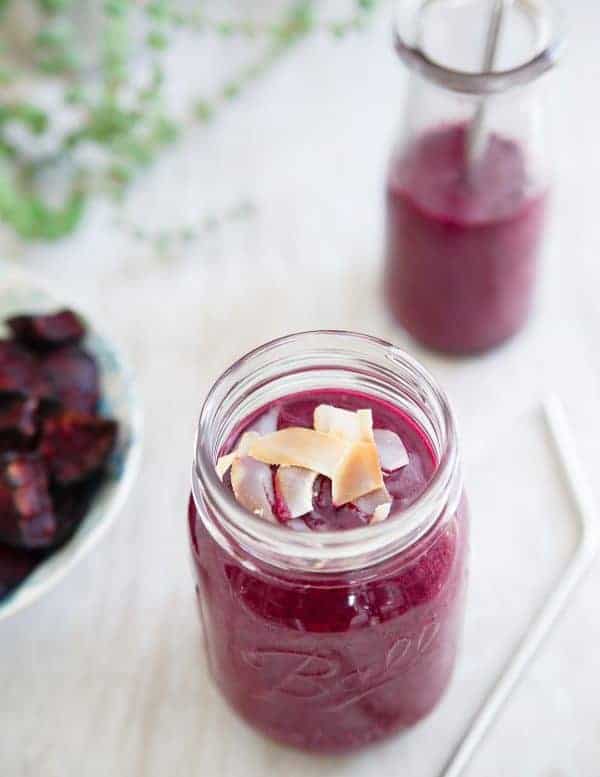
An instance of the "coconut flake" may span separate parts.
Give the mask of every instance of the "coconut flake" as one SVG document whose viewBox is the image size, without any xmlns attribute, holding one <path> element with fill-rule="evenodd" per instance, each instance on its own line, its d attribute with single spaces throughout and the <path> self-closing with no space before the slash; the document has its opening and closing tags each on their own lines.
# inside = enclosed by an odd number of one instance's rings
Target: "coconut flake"
<svg viewBox="0 0 600 777">
<path fill-rule="evenodd" d="M 313 422 L 315 430 L 340 437 L 349 441 L 373 441 L 372 422 L 372 411 L 368 409 L 360 410 L 353 412 L 330 405 L 320 405 L 315 408 Z"/>
<path fill-rule="evenodd" d="M 239 455 L 247 455 L 248 452 L 251 446 L 260 436 L 259 432 L 253 431 L 246 431 L 242 436 L 239 444 L 237 450 Z"/>
<path fill-rule="evenodd" d="M 408 454 L 404 445 L 401 439 L 395 432 L 385 429 L 375 429 L 373 433 L 379 456 L 380 463 L 383 470 L 390 472 L 406 466 L 409 462 Z"/>
<path fill-rule="evenodd" d="M 259 517 L 275 522 L 277 521 L 272 508 L 274 501 L 274 494 L 272 473 L 270 467 L 248 456 L 243 455 L 232 462 L 231 469 L 231 483 L 236 500 L 244 507 Z"/>
<path fill-rule="evenodd" d="M 225 474 L 233 464 L 236 459 L 247 454 L 249 447 L 260 435 L 255 431 L 247 431 L 242 436 L 235 450 L 230 453 L 220 457 L 217 462 L 216 466 L 216 470 L 219 477 L 222 480 Z"/>
<path fill-rule="evenodd" d="M 338 437 L 303 427 L 290 427 L 259 438 L 253 442 L 248 451 L 248 455 L 266 464 L 301 467 L 323 475 L 332 479 L 348 449 L 348 443 Z"/>
<path fill-rule="evenodd" d="M 360 439 L 367 442 L 374 442 L 373 421 L 372 413 L 371 409 L 362 409 L 355 412 L 359 420 L 360 434 L 361 434 Z"/>
<path fill-rule="evenodd" d="M 305 521 L 299 518 L 290 520 L 286 524 L 286 526 L 298 532 L 306 532 L 310 531 L 309 527 L 306 525 Z"/>
<path fill-rule="evenodd" d="M 230 468 L 237 457 L 237 451 L 235 451 L 220 457 L 218 460 L 215 468 L 218 476 L 221 481 L 223 478 L 226 473 Z"/>
<path fill-rule="evenodd" d="M 353 501 L 362 496 L 380 488 L 384 485 L 377 449 L 373 443 L 363 442 L 356 442 L 349 448 L 336 470 L 332 479 L 332 501 L 336 507 Z"/>
<path fill-rule="evenodd" d="M 390 513 L 391 503 L 386 503 L 378 506 L 373 513 L 373 514 L 369 523 L 372 524 L 381 522 L 387 519 Z"/>
<path fill-rule="evenodd" d="M 292 519 L 298 518 L 310 512 L 313 506 L 313 487 L 318 473 L 314 471 L 294 466 L 279 466 L 275 476 L 275 488 L 285 505 Z"/>
<path fill-rule="evenodd" d="M 261 415 L 248 427 L 248 431 L 252 431 L 262 436 L 277 431 L 279 412 L 279 408 L 274 405 L 271 409 Z"/>
<path fill-rule="evenodd" d="M 367 515 L 373 516 L 377 510 L 377 509 L 386 505 L 389 507 L 392 502 L 392 498 L 385 485 L 360 497 L 354 501 L 355 506 Z"/>
<path fill-rule="evenodd" d="M 385 485 L 367 494 L 354 501 L 354 504 L 364 513 L 371 516 L 369 523 L 377 523 L 386 519 L 389 515 L 393 499 L 389 493 Z"/>
</svg>

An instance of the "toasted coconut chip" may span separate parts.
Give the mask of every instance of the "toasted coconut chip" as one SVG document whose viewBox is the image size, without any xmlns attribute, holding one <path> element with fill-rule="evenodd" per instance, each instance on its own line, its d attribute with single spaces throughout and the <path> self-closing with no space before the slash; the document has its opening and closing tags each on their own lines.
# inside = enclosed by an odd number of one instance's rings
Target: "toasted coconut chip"
<svg viewBox="0 0 600 777">
<path fill-rule="evenodd" d="M 277 430 L 279 414 L 279 409 L 277 406 L 273 406 L 272 408 L 258 417 L 248 428 L 248 432 L 254 432 L 261 436 L 275 432 Z"/>
<path fill-rule="evenodd" d="M 356 442 L 348 450 L 336 470 L 332 479 L 332 500 L 334 505 L 338 506 L 351 502 L 362 496 L 380 488 L 384 485 L 377 449 L 373 443 L 363 442 Z"/>
<path fill-rule="evenodd" d="M 248 456 L 241 456 L 233 461 L 231 468 L 231 480 L 233 491 L 237 501 L 244 507 L 259 517 L 275 522 L 277 521 L 272 508 L 274 501 L 274 494 L 272 474 L 270 467 Z"/>
<path fill-rule="evenodd" d="M 369 523 L 372 524 L 381 522 L 385 520 L 389 517 L 391 507 L 391 503 L 386 503 L 378 506 L 373 513 L 372 517 Z"/>
<path fill-rule="evenodd" d="M 243 434 L 237 447 L 234 451 L 219 458 L 216 465 L 216 470 L 218 475 L 221 480 L 237 458 L 246 455 L 251 444 L 261 436 L 255 431 L 248 431 Z"/>
<path fill-rule="evenodd" d="M 235 460 L 237 456 L 237 451 L 233 452 L 223 456 L 218 459 L 216 466 L 216 471 L 218 476 L 220 480 L 223 480 L 224 475 L 230 468 Z"/>
<path fill-rule="evenodd" d="M 256 440 L 260 438 L 260 434 L 256 431 L 246 431 L 242 436 L 240 440 L 239 444 L 237 448 L 238 455 L 246 455 L 248 452 L 251 446 Z"/>
<path fill-rule="evenodd" d="M 299 532 L 305 532 L 310 531 L 310 528 L 306 525 L 305 521 L 299 518 L 289 520 L 286 524 L 287 527 Z"/>
<path fill-rule="evenodd" d="M 283 501 L 292 519 L 299 518 L 312 510 L 313 504 L 313 488 L 318 472 L 294 466 L 280 466 L 275 476 L 275 489 Z"/>
<path fill-rule="evenodd" d="M 365 495 L 360 497 L 354 501 L 355 506 L 367 515 L 374 515 L 377 509 L 385 505 L 390 506 L 392 502 L 392 497 L 389 493 L 385 485 Z"/>
<path fill-rule="evenodd" d="M 259 438 L 249 448 L 248 455 L 267 464 L 301 467 L 323 475 L 332 479 L 348 449 L 348 443 L 340 438 L 310 429 L 299 427 L 290 427 Z"/>
<path fill-rule="evenodd" d="M 373 441 L 372 422 L 372 411 L 368 409 L 353 412 L 330 405 L 320 405 L 315 408 L 313 425 L 316 431 L 338 436 L 352 442 L 357 441 Z"/>
<path fill-rule="evenodd" d="M 391 430 L 383 429 L 375 429 L 373 433 L 379 456 L 380 463 L 383 470 L 390 472 L 406 466 L 409 462 L 408 454 L 402 441 L 398 435 Z"/>
<path fill-rule="evenodd" d="M 359 420 L 361 435 L 360 439 L 367 442 L 374 442 L 373 421 L 372 413 L 371 409 L 363 409 L 357 411 L 356 414 Z"/>
</svg>

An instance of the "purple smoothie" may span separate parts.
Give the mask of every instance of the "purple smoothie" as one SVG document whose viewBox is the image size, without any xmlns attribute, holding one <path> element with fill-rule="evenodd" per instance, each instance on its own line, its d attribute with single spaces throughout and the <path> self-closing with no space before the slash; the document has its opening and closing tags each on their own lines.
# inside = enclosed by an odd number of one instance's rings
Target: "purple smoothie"
<svg viewBox="0 0 600 777">
<path fill-rule="evenodd" d="M 387 239 L 385 287 L 388 304 L 394 316 L 413 337 L 429 347 L 449 353 L 468 353 L 486 350 L 514 335 L 524 324 L 530 312 L 546 208 L 546 192 L 532 188 L 522 148 L 516 142 L 492 133 L 481 157 L 469 172 L 466 157 L 466 126 L 460 124 L 441 126 L 422 135 L 403 153 L 392 158 L 387 189 Z"/>
<path fill-rule="evenodd" d="M 416 723 L 434 708 L 449 683 L 455 660 L 464 607 L 468 521 L 464 502 L 449 520 L 435 524 L 417 544 L 379 564 L 354 572 L 325 574 L 288 572 L 260 563 L 251 571 L 213 541 L 190 499 L 189 522 L 198 596 L 212 674 L 228 701 L 253 726 L 284 743 L 315 751 L 342 751 L 370 743 Z M 387 428 L 399 434 L 408 450 L 409 465 L 386 477 L 386 484 L 394 499 L 393 509 L 406 508 L 422 494 L 433 475 L 437 464 L 430 441 L 414 421 L 396 407 L 363 394 L 335 391 L 320 391 L 291 395 L 280 401 L 278 428 L 313 425 L 313 409 L 323 402 L 351 410 L 372 408 L 375 428 Z M 315 483 L 312 512 L 303 518 L 306 531 L 343 530 L 367 524 L 367 517 L 351 506 L 334 507 L 325 481 Z M 239 428 L 226 448 L 230 450 L 255 415 Z M 388 520 L 402 520 L 401 514 Z"/>
</svg>

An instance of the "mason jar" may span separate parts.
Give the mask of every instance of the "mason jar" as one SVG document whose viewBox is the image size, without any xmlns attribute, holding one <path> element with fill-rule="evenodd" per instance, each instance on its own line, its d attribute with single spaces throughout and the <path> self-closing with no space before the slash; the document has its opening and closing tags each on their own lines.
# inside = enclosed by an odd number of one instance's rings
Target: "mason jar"
<svg viewBox="0 0 600 777">
<path fill-rule="evenodd" d="M 395 32 L 395 49 L 409 72 L 407 100 L 399 133 L 387 171 L 385 293 L 389 310 L 407 332 L 424 345 L 443 352 L 463 354 L 484 351 L 505 341 L 521 330 L 531 310 L 546 222 L 552 166 L 543 76 L 556 65 L 562 47 L 561 16 L 552 0 L 491 0 L 407 0 L 401 4 Z M 492 15 L 503 9 L 495 47 L 491 45 Z"/>
<path fill-rule="evenodd" d="M 259 347 L 236 362 L 215 382 L 202 408 L 198 427 L 188 519 L 190 541 L 202 629 L 211 673 L 226 700 L 249 724 L 281 742 L 312 751 L 341 751 L 369 744 L 418 722 L 438 704 L 451 679 L 461 635 L 465 597 L 468 545 L 468 518 L 462 483 L 455 423 L 446 397 L 423 367 L 394 345 L 369 336 L 347 332 L 320 331 L 291 335 Z M 435 464 L 423 493 L 382 522 L 341 531 L 293 531 L 285 525 L 267 522 L 241 507 L 216 474 L 215 462 L 241 424 L 260 409 L 298 392 L 333 390 L 350 394 L 355 391 L 405 415 L 425 439 Z"/>
</svg>

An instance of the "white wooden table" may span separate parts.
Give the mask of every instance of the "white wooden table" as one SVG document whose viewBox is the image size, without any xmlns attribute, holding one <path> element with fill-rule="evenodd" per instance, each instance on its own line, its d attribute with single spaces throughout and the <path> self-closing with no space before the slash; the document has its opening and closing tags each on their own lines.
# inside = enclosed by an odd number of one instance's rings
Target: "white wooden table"
<svg viewBox="0 0 600 777">
<path fill-rule="evenodd" d="M 233 717 L 210 684 L 202 656 L 188 561 L 185 516 L 194 429 L 203 395 L 216 375 L 239 353 L 276 335 L 305 328 L 340 327 L 375 333 L 407 346 L 433 370 L 450 394 L 459 419 L 468 479 L 474 502 L 474 581 L 482 581 L 468 625 L 471 655 L 482 656 L 461 669 L 451 697 L 463 716 L 502 655 L 491 656 L 490 635 L 500 622 L 506 651 L 528 614 L 511 615 L 520 593 L 517 579 L 498 598 L 485 588 L 485 565 L 500 576 L 520 548 L 518 514 L 538 516 L 540 546 L 530 545 L 529 609 L 540 600 L 563 550 L 544 553 L 543 517 L 558 509 L 555 478 L 540 452 L 528 457 L 517 451 L 531 441 L 534 408 L 550 388 L 564 399 L 598 501 L 600 442 L 600 220 L 598 211 L 600 112 L 598 99 L 600 6 L 592 0 L 570 3 L 571 51 L 554 84 L 553 121 L 560 149 L 553 221 L 538 308 L 528 331 L 508 346 L 484 358 L 456 361 L 432 356 L 413 345 L 388 319 L 379 300 L 384 166 L 402 104 L 405 77 L 389 46 L 389 18 L 382 14 L 369 32 L 334 44 L 325 36 L 300 45 L 267 79 L 245 94 L 208 129 L 193 131 L 137 184 L 126 204 L 128 217 L 156 228 L 196 219 L 250 198 L 256 205 L 256 217 L 220 230 L 168 261 L 158 263 L 147 248 L 114 228 L 114 210 L 102 202 L 90 210 L 78 234 L 59 244 L 12 251 L 23 264 L 96 314 L 129 351 L 138 374 L 146 405 L 147 433 L 142 474 L 122 516 L 101 546 L 40 603 L 0 626 L 0 774 L 5 777 L 262 777 L 271 773 L 295 777 L 416 777 L 436 773 L 452 738 L 443 718 L 435 717 L 411 735 L 349 760 L 316 759 L 287 751 L 261 739 Z M 470 774 L 534 777 L 598 777 L 600 770 L 600 562 L 593 569 L 473 765 Z M 503 517 L 498 506 L 506 496 L 514 531 L 496 555 L 488 553 Z M 188 74 L 194 47 L 182 48 L 173 66 Z M 214 51 L 204 68 L 221 64 L 225 56 Z M 428 756 L 427 767 L 420 763 L 415 741 Z M 514 462 L 499 452 L 514 451 Z"/>
</svg>

